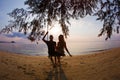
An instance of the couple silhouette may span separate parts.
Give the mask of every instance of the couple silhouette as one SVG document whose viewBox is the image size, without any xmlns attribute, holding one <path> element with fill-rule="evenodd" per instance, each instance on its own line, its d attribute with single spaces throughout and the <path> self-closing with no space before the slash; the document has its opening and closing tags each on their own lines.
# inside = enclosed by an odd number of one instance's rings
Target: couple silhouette
<svg viewBox="0 0 120 80">
<path fill-rule="evenodd" d="M 66 43 L 64 39 L 64 36 L 63 35 L 59 35 L 58 38 L 59 42 L 58 40 L 57 45 L 55 41 L 53 41 L 53 37 L 54 39 L 53 35 L 51 35 L 49 36 L 49 40 L 45 40 L 45 38 L 48 33 L 48 31 L 44 36 L 42 40 L 47 44 L 48 50 L 48 56 L 50 59 L 53 65 L 56 66 L 57 64 L 60 65 L 61 63 L 60 58 L 61 60 L 61 56 L 65 56 L 65 53 L 64 48 L 66 50 L 70 57 L 71 56 L 72 56 L 67 48 Z"/>
</svg>

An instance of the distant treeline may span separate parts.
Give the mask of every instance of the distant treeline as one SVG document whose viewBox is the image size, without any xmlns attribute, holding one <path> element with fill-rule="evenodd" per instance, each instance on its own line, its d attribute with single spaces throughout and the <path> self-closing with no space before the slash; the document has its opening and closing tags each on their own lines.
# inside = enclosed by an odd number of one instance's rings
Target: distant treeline
<svg viewBox="0 0 120 80">
<path fill-rule="evenodd" d="M 14 41 L 9 42 L 7 41 L 0 41 L 0 43 L 17 43 Z"/>
</svg>

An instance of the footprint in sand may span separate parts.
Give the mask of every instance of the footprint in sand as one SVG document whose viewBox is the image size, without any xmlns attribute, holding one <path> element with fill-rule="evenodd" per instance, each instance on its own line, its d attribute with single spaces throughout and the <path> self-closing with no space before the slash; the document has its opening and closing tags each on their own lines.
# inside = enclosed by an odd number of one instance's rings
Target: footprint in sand
<svg viewBox="0 0 120 80">
<path fill-rule="evenodd" d="M 24 71 L 23 70 L 24 74 L 34 76 L 34 74 L 35 70 L 30 70 L 32 71 L 27 72 L 29 71 Z"/>
<path fill-rule="evenodd" d="M 3 63 L 7 65 L 8 65 L 8 59 L 4 59 L 6 60 L 1 60 L 1 63 Z"/>
<path fill-rule="evenodd" d="M 8 79 L 9 74 L 5 74 L 1 76 L 0 75 L 0 80 L 9 80 L 9 77 Z"/>
<path fill-rule="evenodd" d="M 27 66 L 25 65 L 21 66 L 17 66 L 18 69 L 22 69 L 24 73 L 24 74 L 32 76 L 34 76 L 35 70 L 27 70 Z"/>
<path fill-rule="evenodd" d="M 16 63 L 16 62 L 10 59 L 3 59 L 2 58 L 1 63 L 7 64 L 6 65 L 10 64 L 11 65 L 15 65 Z"/>
<path fill-rule="evenodd" d="M 18 69 L 26 70 L 25 65 L 21 66 L 17 66 Z"/>
<path fill-rule="evenodd" d="M 85 64 L 85 62 L 80 62 L 80 64 Z"/>
<path fill-rule="evenodd" d="M 119 75 L 115 75 L 110 78 L 113 80 L 120 80 L 120 76 Z"/>
</svg>

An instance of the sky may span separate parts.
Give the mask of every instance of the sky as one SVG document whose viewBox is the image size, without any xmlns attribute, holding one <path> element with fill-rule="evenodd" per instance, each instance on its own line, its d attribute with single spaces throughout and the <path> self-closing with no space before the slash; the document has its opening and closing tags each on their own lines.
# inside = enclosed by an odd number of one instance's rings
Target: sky
<svg viewBox="0 0 120 80">
<path fill-rule="evenodd" d="M 96 36 L 100 33 L 100 29 L 102 28 L 102 22 L 98 21 L 96 21 L 96 17 L 92 16 L 86 16 L 85 18 L 81 18 L 78 20 L 74 20 L 72 19 L 70 20 L 71 24 L 69 28 L 70 29 L 69 31 L 69 35 L 67 39 L 69 41 L 79 41 L 77 42 L 82 41 L 103 41 L 105 40 L 105 36 L 99 37 Z M 13 9 L 18 8 L 24 8 L 28 7 L 24 5 L 24 1 L 26 0 L 1 0 L 0 3 L 0 30 L 6 26 L 4 25 L 7 25 L 9 20 L 12 19 L 6 14 L 12 11 Z M 23 35 L 23 33 L 19 33 L 15 32 L 14 33 L 6 35 L 0 35 L 0 41 L 3 40 L 5 41 L 10 40 L 15 40 L 19 42 L 21 41 L 26 42 L 24 41 L 29 42 L 31 42 L 26 39 L 27 36 Z M 60 35 L 56 32 L 59 32 L 60 28 L 56 29 L 54 28 L 50 30 L 50 34 L 53 34 L 55 36 L 55 40 L 57 40 L 57 36 Z M 116 34 L 114 34 L 110 40 L 120 40 L 119 36 L 120 38 L 120 36 Z M 59 27 L 59 25 L 57 24 L 54 25 Z"/>
<path fill-rule="evenodd" d="M 10 21 L 10 18 L 7 14 L 11 12 L 12 12 L 12 10 L 16 8 L 20 8 L 25 7 L 24 5 L 24 1 L 26 0 L 0 0 L 0 20 L 1 18 L 0 24 L 3 28 L 5 24 L 6 26 L 8 22 L 9 19 Z"/>
</svg>

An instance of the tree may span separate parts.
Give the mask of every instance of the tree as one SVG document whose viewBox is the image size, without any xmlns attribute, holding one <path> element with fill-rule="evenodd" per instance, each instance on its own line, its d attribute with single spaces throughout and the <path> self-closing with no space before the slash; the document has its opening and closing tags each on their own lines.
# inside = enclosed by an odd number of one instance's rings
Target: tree
<svg viewBox="0 0 120 80">
<path fill-rule="evenodd" d="M 99 17 L 96 19 L 99 20 L 103 21 L 103 28 L 101 29 L 101 33 L 97 36 L 103 36 L 101 35 L 107 34 L 106 40 L 111 37 L 111 36 L 113 32 L 114 31 L 118 33 L 119 33 L 120 21 L 120 0 L 109 0 L 103 1 L 101 0 L 100 3 L 100 10 L 99 10 L 94 14 Z"/>
<path fill-rule="evenodd" d="M 29 38 L 32 42 L 33 41 L 40 38 L 42 34 L 44 34 L 43 28 L 50 26 L 51 26 L 54 21 L 57 21 L 60 25 L 62 29 L 64 35 L 67 37 L 68 34 L 69 36 L 69 28 L 70 22 L 69 22 L 71 18 L 74 19 L 84 18 L 87 15 L 93 16 L 98 16 L 97 20 L 103 21 L 103 27 L 100 34 L 97 36 L 101 36 L 105 34 L 107 35 L 106 40 L 111 37 L 113 30 L 119 33 L 120 17 L 120 1 L 118 0 L 26 0 L 24 4 L 29 6 L 27 10 L 23 9 L 24 8 L 18 9 L 19 8 L 14 9 L 11 13 L 8 14 L 13 18 L 13 21 L 10 21 L 10 24 L 3 29 L 2 30 L 1 32 L 9 32 L 14 30 L 12 29 L 17 29 L 21 32 L 22 30 L 26 35 L 28 31 L 29 33 L 30 31 Z M 117 25 L 115 25 L 116 23 L 117 21 Z"/>
</svg>

